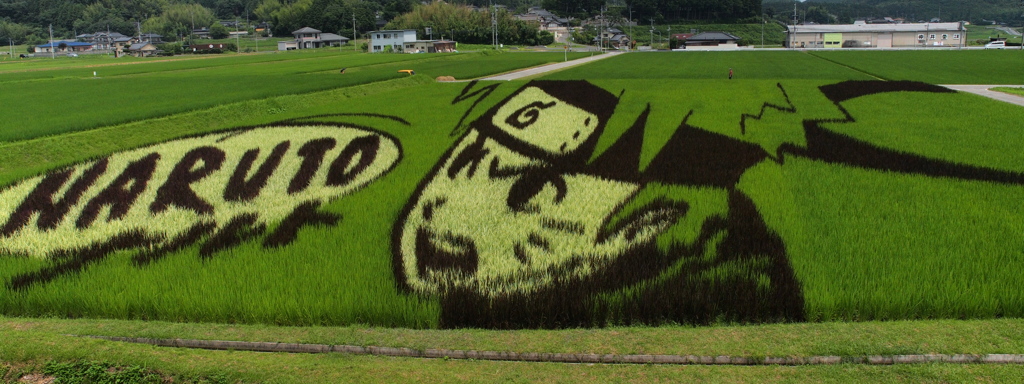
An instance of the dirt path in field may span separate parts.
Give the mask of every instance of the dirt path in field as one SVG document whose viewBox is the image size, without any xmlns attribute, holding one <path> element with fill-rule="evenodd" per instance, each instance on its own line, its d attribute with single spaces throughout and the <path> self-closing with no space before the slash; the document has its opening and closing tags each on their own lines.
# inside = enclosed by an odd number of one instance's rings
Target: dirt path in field
<svg viewBox="0 0 1024 384">
<path fill-rule="evenodd" d="M 991 88 L 998 87 L 1014 87 L 1018 88 L 1022 85 L 941 85 L 941 86 L 958 91 L 971 93 L 997 100 L 1017 105 L 1024 106 L 1024 97 L 997 91 L 990 90 Z"/>
<path fill-rule="evenodd" d="M 607 53 L 569 61 L 541 66 L 495 76 L 487 77 L 478 80 L 502 81 L 515 80 L 562 69 L 595 61 L 615 56 L 624 52 L 612 51 Z"/>
</svg>

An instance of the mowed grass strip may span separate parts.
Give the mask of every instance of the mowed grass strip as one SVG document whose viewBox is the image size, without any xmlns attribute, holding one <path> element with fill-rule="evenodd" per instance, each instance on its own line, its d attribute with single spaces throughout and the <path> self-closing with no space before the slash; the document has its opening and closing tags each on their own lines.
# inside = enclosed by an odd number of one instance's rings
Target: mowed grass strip
<svg viewBox="0 0 1024 384">
<path fill-rule="evenodd" d="M 589 80 L 608 79 L 718 79 L 727 80 L 730 67 L 734 72 L 734 81 L 753 79 L 760 80 L 815 79 L 844 80 L 868 80 L 872 77 L 845 67 L 822 61 L 801 52 L 789 51 L 748 51 L 742 52 L 688 51 L 686 52 L 642 52 L 626 54 L 557 72 L 544 77 L 545 80 L 560 80 L 583 79 Z"/>
<path fill-rule="evenodd" d="M 16 381 L 18 374 L 47 362 L 83 362 L 96 361 L 123 366 L 141 366 L 174 378 L 174 382 L 207 382 L 256 383 L 327 383 L 350 382 L 407 383 L 523 382 L 575 383 L 582 380 L 595 383 L 704 382 L 735 383 L 777 383 L 800 382 L 842 383 L 855 382 L 975 382 L 979 381 L 1014 382 L 1024 373 L 1024 366 L 981 364 L 976 365 L 932 364 L 885 366 L 850 365 L 820 366 L 694 366 L 610 364 L 563 364 L 379 357 L 338 354 L 292 354 L 234 351 L 186 350 L 79 338 L 27 329 L 5 333 L 12 336 L 0 335 L 0 370 Z"/>
<path fill-rule="evenodd" d="M 48 81 L 19 82 L 0 86 L 17 90 L 0 95 L 0 106 L 26 117 L 6 119 L 0 122 L 0 142 L 21 140 L 162 116 L 185 111 L 208 108 L 231 102 L 310 92 L 370 83 L 409 75 L 398 73 L 399 69 L 421 69 L 422 73 L 431 77 L 445 75 L 461 78 L 470 78 L 538 65 L 563 58 L 561 54 L 547 53 L 502 54 L 490 57 L 479 54 L 431 55 L 408 55 L 356 54 L 319 55 L 307 59 L 263 61 L 257 56 L 239 56 L 236 62 L 214 61 L 211 67 L 202 66 L 204 60 L 165 62 L 129 66 L 113 71 L 112 77 L 91 78 L 91 73 L 80 73 L 75 77 L 50 77 Z M 40 76 L 39 73 L 28 73 L 21 76 Z M 348 68 L 344 74 L 339 73 L 341 68 Z"/>
<path fill-rule="evenodd" d="M 613 327 L 600 329 L 526 330 L 420 330 L 356 325 L 339 327 L 321 326 L 299 327 L 262 325 L 204 323 L 184 323 L 157 321 L 0 317 L 4 336 L 10 336 L 18 331 L 32 331 L 57 335 L 90 335 L 168 339 L 181 338 L 187 339 L 399 347 L 421 350 L 442 349 L 552 353 L 567 353 L 761 356 L 788 357 L 831 356 L 852 357 L 873 355 L 922 354 L 1014 354 L 1024 352 L 1024 319 L 954 320 L 918 320 L 745 325 L 731 324 L 703 327 L 670 325 L 658 327 Z"/>
<path fill-rule="evenodd" d="M 1024 53 L 1019 50 L 923 50 L 883 51 L 852 50 L 848 51 L 814 51 L 807 54 L 838 64 L 848 66 L 886 80 L 910 80 L 936 84 L 1024 84 L 1024 73 L 1021 69 L 1021 62 L 1024 57 Z"/>
<path fill-rule="evenodd" d="M 230 351 L 187 350 L 76 337 L 68 334 L 101 334 L 140 337 L 295 342 L 483 350 L 604 352 L 617 350 L 656 354 L 677 351 L 707 352 L 712 355 L 802 356 L 806 353 L 860 356 L 866 353 L 890 354 L 956 350 L 972 353 L 1020 352 L 1023 328 L 1018 320 L 956 321 L 921 321 L 845 324 L 800 324 L 701 328 L 677 327 L 547 331 L 420 331 L 358 327 L 331 328 L 313 327 L 300 328 L 206 324 L 185 324 L 141 321 L 75 320 L 0 318 L 0 374 L 6 373 L 11 380 L 48 362 L 100 361 L 125 366 L 141 366 L 175 378 L 175 382 L 192 382 L 214 377 L 224 382 L 326 383 L 347 382 L 580 382 L 647 383 L 651 382 L 708 381 L 728 383 L 799 382 L 974 382 L 978 381 L 1015 382 L 1024 372 L 1020 365 L 994 365 L 922 364 L 887 366 L 848 365 L 822 366 L 709 366 L 558 364 L 377 357 L 336 354 L 297 354 Z"/>
</svg>

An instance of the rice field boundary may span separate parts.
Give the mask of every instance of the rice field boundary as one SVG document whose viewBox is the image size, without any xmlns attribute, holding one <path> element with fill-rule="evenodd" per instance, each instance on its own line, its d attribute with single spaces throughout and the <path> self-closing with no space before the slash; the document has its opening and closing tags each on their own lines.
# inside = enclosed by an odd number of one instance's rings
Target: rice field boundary
<svg viewBox="0 0 1024 384">
<path fill-rule="evenodd" d="M 556 363 L 585 364 L 647 364 L 670 365 L 729 365 L 733 366 L 776 365 L 794 366 L 799 365 L 832 365 L 843 364 L 884 365 L 938 363 L 969 364 L 1015 364 L 1024 365 L 1024 354 L 932 354 L 786 357 L 670 355 L 650 354 L 542 353 L 436 349 L 418 349 L 393 347 L 262 342 L 186 339 L 166 339 L 81 335 L 69 335 L 112 341 L 167 347 L 195 349 L 314 354 L 337 353 L 360 355 L 418 358 Z"/>
</svg>

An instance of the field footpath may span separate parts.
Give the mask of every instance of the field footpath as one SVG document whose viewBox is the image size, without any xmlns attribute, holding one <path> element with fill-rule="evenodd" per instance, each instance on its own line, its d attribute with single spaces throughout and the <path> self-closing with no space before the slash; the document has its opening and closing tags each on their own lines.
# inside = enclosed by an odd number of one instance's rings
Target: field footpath
<svg viewBox="0 0 1024 384">
<path fill-rule="evenodd" d="M 503 81 L 515 80 L 566 68 L 591 62 L 618 55 L 624 53 L 619 51 L 610 51 L 603 54 L 559 63 L 550 64 L 518 71 L 495 76 L 487 77 L 478 80 Z"/>
<path fill-rule="evenodd" d="M 939 85 L 957 91 L 971 93 L 997 100 L 1017 105 L 1024 106 L 1024 97 L 1019 96 L 1002 92 L 989 90 L 992 88 L 999 87 L 1020 87 L 1020 85 Z"/>
<path fill-rule="evenodd" d="M 587 364 L 657 364 L 680 365 L 826 365 L 849 364 L 884 365 L 930 363 L 986 364 L 1024 364 L 1024 354 L 918 354 L 896 355 L 779 357 L 670 355 L 642 354 L 545 353 L 526 353 L 466 350 L 397 348 L 390 347 L 264 342 L 182 339 L 164 339 L 104 336 L 80 336 L 105 340 L 168 347 L 196 349 L 286 353 L 340 353 L 354 355 L 445 359 Z"/>
</svg>

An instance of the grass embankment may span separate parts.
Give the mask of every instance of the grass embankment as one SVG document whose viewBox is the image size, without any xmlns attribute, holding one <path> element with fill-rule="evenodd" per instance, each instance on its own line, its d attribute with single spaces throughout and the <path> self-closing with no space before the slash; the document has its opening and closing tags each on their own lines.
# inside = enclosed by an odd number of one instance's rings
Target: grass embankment
<svg viewBox="0 0 1024 384">
<path fill-rule="evenodd" d="M 1024 371 L 1022 366 L 929 364 L 893 366 L 846 365 L 789 367 L 783 366 L 730 367 L 726 366 L 589 365 L 394 358 L 334 354 L 314 355 L 225 351 L 184 350 L 73 337 L 68 334 L 90 334 L 140 337 L 293 342 L 404 347 L 512 351 L 783 356 L 942 353 L 1013 353 L 1021 351 L 1022 324 L 1017 320 L 954 321 L 921 321 L 843 324 L 783 324 L 756 326 L 626 328 L 550 331 L 425 331 L 356 327 L 329 328 L 323 327 L 304 328 L 102 320 L 68 320 L 0 318 L 0 377 L 9 369 L 2 362 L 12 363 L 15 372 L 6 372 L 6 379 L 13 381 L 27 371 L 39 371 L 45 361 L 64 362 L 98 361 L 121 366 L 141 367 L 180 381 L 305 383 L 365 381 L 382 382 L 577 382 L 582 378 L 594 382 L 712 381 L 719 382 L 915 382 L 923 379 L 946 382 L 1015 381 Z"/>
<path fill-rule="evenodd" d="M 97 70 L 99 78 L 92 78 L 93 69 L 62 69 L 8 74 L 0 84 L 20 90 L 0 95 L 0 102 L 6 110 L 19 111 L 20 120 L 12 115 L 0 122 L 0 141 L 12 141 L 81 130 L 211 107 L 231 102 L 291 94 L 298 94 L 369 83 L 406 76 L 396 71 L 400 69 L 413 69 L 431 77 L 445 75 L 465 79 L 561 60 L 562 54 L 548 53 L 497 56 L 476 54 L 436 55 L 319 54 L 237 56 L 203 60 L 190 60 L 110 67 Z M 344 74 L 339 74 L 339 69 L 348 67 Z"/>
<path fill-rule="evenodd" d="M 1019 35 L 1014 36 L 1009 34 L 1005 31 L 999 29 L 995 26 L 975 25 L 967 25 L 967 41 L 969 45 L 983 45 L 991 41 L 992 38 L 1005 38 L 1007 42 L 1020 44 L 1021 40 L 1021 36 Z"/>
<path fill-rule="evenodd" d="M 910 80 L 936 84 L 1024 84 L 1024 74 L 1020 69 L 1020 63 L 1024 53 L 1017 50 L 914 50 L 912 51 L 815 51 L 808 54 L 839 64 L 851 67 L 875 77 L 887 80 Z"/>
<path fill-rule="evenodd" d="M 1020 96 L 1024 96 L 1024 88 L 1012 87 L 996 87 L 991 89 L 992 90 L 1006 93 Z"/>
</svg>

